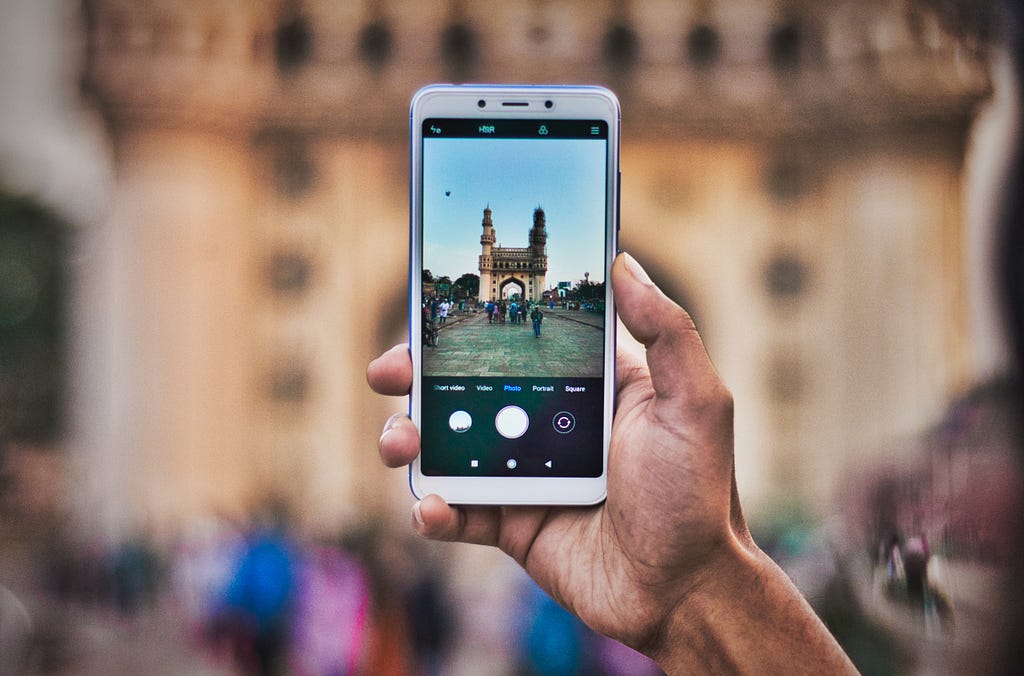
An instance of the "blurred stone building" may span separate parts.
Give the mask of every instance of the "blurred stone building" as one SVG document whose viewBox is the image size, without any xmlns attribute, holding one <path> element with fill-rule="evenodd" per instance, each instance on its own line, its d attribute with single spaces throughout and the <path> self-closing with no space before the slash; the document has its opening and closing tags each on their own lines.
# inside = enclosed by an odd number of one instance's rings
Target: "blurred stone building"
<svg viewBox="0 0 1024 676">
<path fill-rule="evenodd" d="M 696 318 L 717 366 L 737 398 L 737 472 L 742 495 L 755 505 L 784 494 L 822 508 L 839 479 L 872 459 L 884 441 L 919 430 L 939 415 L 945 402 L 975 377 L 962 186 L 964 154 L 973 113 L 990 88 L 984 57 L 954 43 L 931 13 L 907 2 L 734 0 L 418 2 L 86 0 L 83 25 L 88 38 L 83 91 L 103 115 L 116 158 L 116 182 L 106 224 L 85 236 L 92 258 L 76 280 L 71 447 L 75 500 L 82 513 L 113 533 L 147 524 L 170 528 L 187 515 L 210 510 L 240 511 L 261 492 L 276 491 L 301 505 L 307 526 L 328 529 L 404 497 L 404 477 L 379 467 L 375 444 L 383 418 L 404 405 L 370 395 L 363 376 L 368 359 L 405 336 L 408 102 L 416 88 L 435 81 L 579 82 L 607 84 L 622 100 L 622 242 Z"/>
</svg>

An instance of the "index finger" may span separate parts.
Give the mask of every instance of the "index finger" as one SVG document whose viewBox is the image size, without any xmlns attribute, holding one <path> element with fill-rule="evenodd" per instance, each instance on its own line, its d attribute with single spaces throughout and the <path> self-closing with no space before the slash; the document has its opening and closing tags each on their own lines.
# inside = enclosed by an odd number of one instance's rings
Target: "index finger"
<svg viewBox="0 0 1024 676">
<path fill-rule="evenodd" d="M 366 375 L 370 387 L 379 394 L 394 396 L 400 396 L 408 394 L 412 384 L 413 375 L 411 358 L 409 352 L 408 344 L 400 344 L 393 347 L 374 360 L 368 365 Z"/>
</svg>

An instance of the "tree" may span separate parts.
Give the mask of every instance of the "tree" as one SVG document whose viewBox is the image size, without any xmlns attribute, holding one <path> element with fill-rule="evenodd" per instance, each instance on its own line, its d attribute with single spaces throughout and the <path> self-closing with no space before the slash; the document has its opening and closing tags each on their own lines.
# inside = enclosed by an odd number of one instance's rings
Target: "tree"
<svg viewBox="0 0 1024 676">
<path fill-rule="evenodd" d="M 65 425 L 69 312 L 69 272 L 73 269 L 68 259 L 71 230 L 59 215 L 34 200 L 0 190 L 0 404 L 0 457 L 5 441 L 27 441 L 48 444 L 61 437 Z"/>
<path fill-rule="evenodd" d="M 590 283 L 588 286 L 588 299 L 600 299 L 604 298 L 605 292 L 605 281 L 600 283 Z"/>
<path fill-rule="evenodd" d="M 479 292 L 480 279 L 478 275 L 470 273 L 465 273 L 454 282 L 454 285 L 463 289 L 471 296 L 477 296 Z"/>
<path fill-rule="evenodd" d="M 429 269 L 424 269 L 422 273 L 422 282 L 427 283 L 431 283 L 435 281 L 433 275 Z"/>
</svg>

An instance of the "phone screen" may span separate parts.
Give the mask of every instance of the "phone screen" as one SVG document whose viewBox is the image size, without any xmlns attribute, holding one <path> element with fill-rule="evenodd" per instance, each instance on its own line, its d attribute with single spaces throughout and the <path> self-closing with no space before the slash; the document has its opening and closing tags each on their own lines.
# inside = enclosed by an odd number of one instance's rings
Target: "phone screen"
<svg viewBox="0 0 1024 676">
<path fill-rule="evenodd" d="M 420 472 L 427 476 L 478 477 L 599 477 L 604 471 L 605 396 L 606 360 L 606 273 L 610 264 L 609 174 L 611 167 L 608 122 L 598 119 L 431 118 L 421 121 L 421 330 Z"/>
</svg>

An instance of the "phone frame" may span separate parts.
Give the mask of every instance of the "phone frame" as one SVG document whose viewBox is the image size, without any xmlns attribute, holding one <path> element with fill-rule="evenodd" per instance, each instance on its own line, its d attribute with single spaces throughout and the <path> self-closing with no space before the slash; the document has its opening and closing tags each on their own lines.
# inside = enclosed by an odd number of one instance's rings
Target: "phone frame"
<svg viewBox="0 0 1024 676">
<path fill-rule="evenodd" d="M 410 393 L 409 414 L 416 426 L 421 429 L 422 378 L 422 271 L 423 147 L 422 122 L 428 118 L 511 119 L 602 119 L 608 126 L 606 173 L 604 359 L 602 384 L 603 418 L 602 443 L 602 474 L 596 477 L 570 477 L 434 476 L 421 473 L 419 457 L 409 466 L 410 488 L 418 499 L 435 492 L 451 504 L 521 505 L 591 505 L 599 503 L 606 498 L 608 454 L 614 409 L 616 317 L 610 277 L 612 263 L 618 250 L 620 172 L 619 165 L 620 109 L 616 96 L 604 87 L 568 85 L 445 85 L 425 86 L 414 95 L 410 109 L 410 177 L 409 342 L 414 376 Z"/>
</svg>

